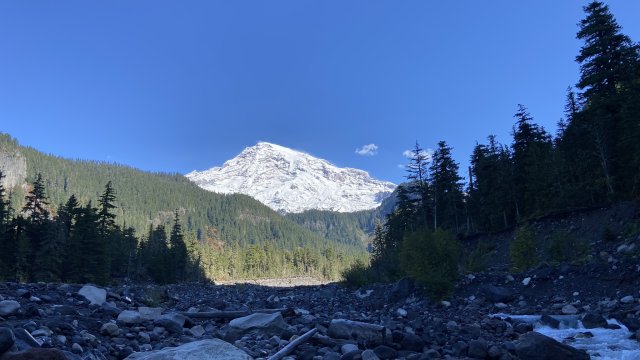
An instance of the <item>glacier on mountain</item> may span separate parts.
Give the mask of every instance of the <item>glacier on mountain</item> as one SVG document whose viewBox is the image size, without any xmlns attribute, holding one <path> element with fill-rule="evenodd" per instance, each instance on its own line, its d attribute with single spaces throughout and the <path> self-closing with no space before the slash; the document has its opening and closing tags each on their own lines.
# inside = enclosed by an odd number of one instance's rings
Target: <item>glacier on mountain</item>
<svg viewBox="0 0 640 360">
<path fill-rule="evenodd" d="M 317 158 L 305 153 L 267 142 L 259 142 L 257 145 L 245 148 L 238 156 L 225 162 L 222 167 L 215 167 L 201 172 L 193 171 L 185 176 L 202 188 L 216 193 L 242 193 L 253 197 L 276 211 L 287 213 L 296 213 L 312 209 L 345 212 L 351 212 L 375 208 L 392 193 L 396 185 L 390 182 L 373 179 L 366 171 L 350 168 L 340 168 L 325 160 Z"/>
</svg>

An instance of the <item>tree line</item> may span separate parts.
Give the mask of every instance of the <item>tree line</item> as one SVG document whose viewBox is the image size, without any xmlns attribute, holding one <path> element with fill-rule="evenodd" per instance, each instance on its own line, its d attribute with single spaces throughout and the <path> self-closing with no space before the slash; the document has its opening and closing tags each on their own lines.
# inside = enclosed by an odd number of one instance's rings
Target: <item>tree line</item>
<svg viewBox="0 0 640 360">
<path fill-rule="evenodd" d="M 272 243 L 243 246 L 224 243 L 217 228 L 208 227 L 204 234 L 199 236 L 196 230 L 184 231 L 179 210 L 175 210 L 171 226 L 150 224 L 146 235 L 137 236 L 134 227 L 116 224 L 116 192 L 111 182 L 107 183 L 93 206 L 92 200 L 82 205 L 74 194 L 56 208 L 52 207 L 46 193 L 44 178 L 39 173 L 29 186 L 21 209 L 14 210 L 2 182 L 4 175 L 0 171 L 0 279 L 24 282 L 42 281 L 104 284 L 123 279 L 150 280 L 161 283 L 215 279 L 251 278 L 270 276 L 309 275 L 335 280 L 349 264 L 364 257 L 364 253 L 346 245 L 297 247 L 283 249 Z"/>
<path fill-rule="evenodd" d="M 396 209 L 386 217 L 385 225 L 377 224 L 373 242 L 372 267 L 378 277 L 392 278 L 408 274 L 426 277 L 425 270 L 416 274 L 414 269 L 425 268 L 421 262 L 432 261 L 430 271 L 436 272 L 450 267 L 429 256 L 416 257 L 412 254 L 442 251 L 441 259 L 456 259 L 443 254 L 458 252 L 455 244 L 442 243 L 441 238 L 456 239 L 445 233 L 463 235 L 506 230 L 535 218 L 555 212 L 597 206 L 614 202 L 637 199 L 640 194 L 640 46 L 625 35 L 606 5 L 597 0 L 584 7 L 586 16 L 579 24 L 578 38 L 584 42 L 576 59 L 580 66 L 580 78 L 577 84 L 567 90 L 564 118 L 559 120 L 557 133 L 553 135 L 537 123 L 524 105 L 517 105 L 511 145 L 503 145 L 491 134 L 485 144 L 476 144 L 471 157 L 468 180 L 465 186 L 459 167 L 451 155 L 452 148 L 444 141 L 440 141 L 432 154 L 427 153 L 416 142 L 408 167 L 407 182 L 398 187 Z"/>
</svg>

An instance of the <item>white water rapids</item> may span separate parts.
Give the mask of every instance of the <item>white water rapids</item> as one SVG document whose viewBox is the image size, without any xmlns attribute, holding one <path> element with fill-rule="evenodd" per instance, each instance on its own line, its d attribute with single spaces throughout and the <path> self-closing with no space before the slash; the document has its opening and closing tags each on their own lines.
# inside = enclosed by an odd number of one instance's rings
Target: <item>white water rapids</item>
<svg viewBox="0 0 640 360">
<path fill-rule="evenodd" d="M 560 321 L 559 329 L 555 329 L 541 324 L 539 315 L 519 315 L 495 314 L 494 317 L 505 318 L 510 318 L 519 321 L 533 324 L 535 331 L 550 337 L 558 341 L 579 349 L 585 349 L 593 360 L 640 360 L 640 342 L 630 339 L 632 333 L 623 325 L 614 319 L 607 320 L 609 324 L 614 324 L 620 326 L 620 329 L 612 329 L 598 328 L 588 329 L 584 328 L 578 317 L 570 315 L 552 315 L 552 317 Z M 593 337 L 584 335 L 587 333 L 591 333 Z"/>
</svg>

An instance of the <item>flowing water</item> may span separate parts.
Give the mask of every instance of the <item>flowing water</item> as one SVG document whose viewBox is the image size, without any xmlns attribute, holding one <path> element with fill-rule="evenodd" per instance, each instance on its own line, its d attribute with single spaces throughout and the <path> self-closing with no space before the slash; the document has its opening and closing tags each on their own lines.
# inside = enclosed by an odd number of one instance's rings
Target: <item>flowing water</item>
<svg viewBox="0 0 640 360">
<path fill-rule="evenodd" d="M 630 339 L 632 333 L 623 325 L 614 319 L 607 320 L 609 324 L 614 324 L 620 326 L 620 329 L 607 329 L 601 328 L 585 329 L 577 316 L 569 315 L 552 315 L 552 317 L 560 321 L 559 329 L 555 329 L 541 324 L 539 315 L 519 315 L 495 314 L 494 317 L 504 318 L 508 317 L 518 321 L 530 323 L 534 325 L 534 331 L 541 333 L 563 343 L 567 344 L 576 348 L 586 350 L 593 360 L 640 360 L 640 342 Z"/>
</svg>

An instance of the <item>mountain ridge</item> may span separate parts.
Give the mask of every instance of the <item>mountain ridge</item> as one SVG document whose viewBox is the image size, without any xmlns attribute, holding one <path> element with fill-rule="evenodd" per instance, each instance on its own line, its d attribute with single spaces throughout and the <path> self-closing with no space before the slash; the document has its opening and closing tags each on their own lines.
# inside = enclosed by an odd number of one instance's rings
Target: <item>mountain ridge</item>
<svg viewBox="0 0 640 360">
<path fill-rule="evenodd" d="M 274 210 L 283 213 L 299 213 L 309 210 L 318 210 L 342 212 L 353 212 L 374 209 L 386 198 L 390 196 L 396 185 L 387 181 L 376 180 L 363 170 L 348 167 L 340 168 L 326 160 L 318 158 L 306 153 L 268 142 L 261 141 L 255 145 L 244 149 L 239 155 L 227 161 L 221 166 L 202 171 L 192 171 L 185 176 L 202 188 L 216 193 L 242 193 L 253 197 Z"/>
</svg>

